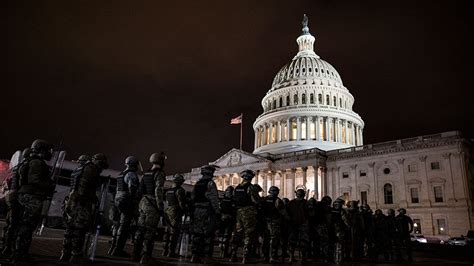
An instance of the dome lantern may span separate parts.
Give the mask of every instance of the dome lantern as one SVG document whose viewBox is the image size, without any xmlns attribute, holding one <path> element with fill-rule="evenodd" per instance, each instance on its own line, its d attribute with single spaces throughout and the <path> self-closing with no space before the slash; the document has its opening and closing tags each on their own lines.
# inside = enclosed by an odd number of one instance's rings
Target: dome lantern
<svg viewBox="0 0 474 266">
<path fill-rule="evenodd" d="M 315 37 L 311 35 L 309 31 L 308 22 L 308 18 L 305 13 L 303 18 L 302 25 L 302 34 L 298 37 L 296 41 L 297 41 L 299 47 L 299 51 L 297 55 L 293 58 L 293 60 L 299 57 L 308 57 L 319 58 L 319 57 L 314 51 L 314 47 Z"/>
</svg>

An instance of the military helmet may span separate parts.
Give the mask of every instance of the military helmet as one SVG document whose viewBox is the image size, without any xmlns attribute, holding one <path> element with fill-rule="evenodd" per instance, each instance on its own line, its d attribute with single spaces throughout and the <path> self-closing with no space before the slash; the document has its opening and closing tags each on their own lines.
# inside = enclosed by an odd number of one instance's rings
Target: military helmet
<svg viewBox="0 0 474 266">
<path fill-rule="evenodd" d="M 44 140 L 40 139 L 37 139 L 32 143 L 31 148 L 31 153 L 34 153 L 39 155 L 46 160 L 47 160 L 51 159 L 52 155 L 52 151 L 53 147 L 51 144 Z"/>
<path fill-rule="evenodd" d="M 162 153 L 154 153 L 150 156 L 149 161 L 150 163 L 160 165 L 162 167 L 164 167 L 164 162 L 167 158 L 167 157 L 164 152 L 160 152 Z"/>
<path fill-rule="evenodd" d="M 282 200 L 286 206 L 290 201 L 289 199 L 285 197 L 285 198 L 282 199 Z"/>
<path fill-rule="evenodd" d="M 406 209 L 405 208 L 402 208 L 398 209 L 398 211 L 401 215 L 405 215 L 406 213 Z"/>
<path fill-rule="evenodd" d="M 84 163 L 88 161 L 90 161 L 93 159 L 88 155 L 80 155 L 77 160 L 78 163 Z"/>
<path fill-rule="evenodd" d="M 268 191 L 269 194 L 273 196 L 278 196 L 280 190 L 279 188 L 275 186 L 271 186 Z"/>
<path fill-rule="evenodd" d="M 389 209 L 388 208 L 387 213 L 389 216 L 394 216 L 395 214 L 395 210 L 393 209 Z"/>
<path fill-rule="evenodd" d="M 310 208 L 314 208 L 317 202 L 318 201 L 314 198 L 309 198 L 308 201 L 308 207 Z"/>
<path fill-rule="evenodd" d="M 92 156 L 92 162 L 97 165 L 103 169 L 107 169 L 109 165 L 108 164 L 107 159 L 105 155 L 101 153 L 98 153 Z"/>
<path fill-rule="evenodd" d="M 240 174 L 242 178 L 249 181 L 252 180 L 255 175 L 255 172 L 251 170 L 247 169 L 247 170 L 242 171 Z"/>
<path fill-rule="evenodd" d="M 297 189 L 295 193 L 297 198 L 304 198 L 306 193 L 306 192 L 305 190 L 300 188 L 301 189 Z"/>
<path fill-rule="evenodd" d="M 206 165 L 202 167 L 201 168 L 201 174 L 204 175 L 209 176 L 213 176 L 215 171 L 216 171 L 217 167 L 218 169 L 219 167 L 215 165 Z"/>
<path fill-rule="evenodd" d="M 30 156 L 31 152 L 31 148 L 25 148 L 22 152 L 22 157 L 24 158 L 28 158 Z"/>
<path fill-rule="evenodd" d="M 382 215 L 382 213 L 383 215 L 382 210 L 378 209 L 376 210 L 375 211 L 375 215 Z"/>
<path fill-rule="evenodd" d="M 179 174 L 175 174 L 173 177 L 173 182 L 177 184 L 182 184 L 185 180 L 183 175 Z"/>
<path fill-rule="evenodd" d="M 224 196 L 228 198 L 231 198 L 233 194 L 234 190 L 234 187 L 232 186 L 228 186 L 225 190 Z"/>
<path fill-rule="evenodd" d="M 125 160 L 125 165 L 128 166 L 137 167 L 139 163 L 138 157 L 137 159 L 135 156 L 128 156 Z"/>
<path fill-rule="evenodd" d="M 350 202 L 349 200 L 348 207 L 351 210 L 358 210 L 359 208 L 358 203 L 359 205 L 359 201 L 357 200 L 351 200 Z"/>
<path fill-rule="evenodd" d="M 324 205 L 330 206 L 332 202 L 332 198 L 329 196 L 324 196 L 321 200 L 322 203 L 324 203 Z"/>
</svg>

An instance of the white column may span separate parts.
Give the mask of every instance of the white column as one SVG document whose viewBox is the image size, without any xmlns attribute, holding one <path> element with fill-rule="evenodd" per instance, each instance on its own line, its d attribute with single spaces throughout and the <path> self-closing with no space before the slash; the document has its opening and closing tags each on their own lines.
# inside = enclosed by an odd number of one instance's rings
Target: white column
<svg viewBox="0 0 474 266">
<path fill-rule="evenodd" d="M 306 188 L 307 178 L 307 173 L 308 167 L 302 167 L 303 184 Z"/>
<path fill-rule="evenodd" d="M 344 126 L 343 124 L 345 131 L 345 143 L 348 144 L 349 144 L 348 141 L 349 137 L 347 136 L 349 135 L 348 128 L 348 121 L 346 120 L 344 120 Z"/>
<path fill-rule="evenodd" d="M 311 140 L 311 117 L 307 116 L 309 117 L 306 117 L 306 140 Z"/>
<path fill-rule="evenodd" d="M 340 135 L 341 131 L 340 133 L 341 129 L 340 124 L 340 119 L 336 119 L 336 140 L 337 142 L 341 142 L 341 133 Z"/>
<path fill-rule="evenodd" d="M 318 189 L 318 166 L 316 165 L 317 166 L 312 166 L 313 170 L 313 178 L 314 176 L 313 184 L 313 188 L 312 188 L 314 192 L 314 198 L 317 200 L 319 196 Z"/>
<path fill-rule="evenodd" d="M 329 136 L 330 138 L 329 131 L 329 117 L 326 117 L 324 124 L 325 124 L 326 142 L 327 141 L 331 140 L 330 139 Z"/>
<path fill-rule="evenodd" d="M 268 172 L 267 174 L 266 172 L 262 174 L 263 182 L 262 187 L 263 191 L 262 195 L 264 195 L 265 196 L 267 192 L 268 175 Z"/>
<path fill-rule="evenodd" d="M 276 142 L 281 142 L 281 122 L 282 121 L 278 120 L 276 126 Z"/>
<path fill-rule="evenodd" d="M 291 134 L 290 136 L 291 130 L 291 120 L 289 117 L 287 120 L 287 141 L 290 141 L 290 138 Z"/>
<path fill-rule="evenodd" d="M 285 197 L 286 197 L 286 182 L 287 170 L 282 170 L 281 173 L 280 187 L 282 198 Z"/>
<path fill-rule="evenodd" d="M 316 140 L 320 140 L 320 121 L 319 119 L 321 118 L 317 117 L 315 119 L 315 126 Z"/>
<path fill-rule="evenodd" d="M 254 130 L 254 148 L 255 150 L 258 146 L 258 136 L 259 132 L 258 128 Z"/>
<path fill-rule="evenodd" d="M 301 118 L 299 117 L 297 117 L 297 140 L 300 141 L 301 139 Z"/>
<path fill-rule="evenodd" d="M 269 144 L 273 143 L 272 139 L 273 131 L 273 122 L 270 122 L 269 125 L 269 130 L 268 128 L 269 132 Z"/>
<path fill-rule="evenodd" d="M 361 126 L 360 131 L 360 144 L 363 145 L 363 130 Z"/>
<path fill-rule="evenodd" d="M 291 169 L 291 178 L 290 176 L 291 187 L 292 191 L 290 191 L 289 195 L 290 201 L 293 197 L 294 199 L 295 189 L 295 185 L 296 173 L 296 169 Z"/>
<path fill-rule="evenodd" d="M 351 136 L 352 140 L 352 144 L 355 145 L 355 125 L 356 124 L 352 123 L 351 132 L 352 138 Z"/>
</svg>

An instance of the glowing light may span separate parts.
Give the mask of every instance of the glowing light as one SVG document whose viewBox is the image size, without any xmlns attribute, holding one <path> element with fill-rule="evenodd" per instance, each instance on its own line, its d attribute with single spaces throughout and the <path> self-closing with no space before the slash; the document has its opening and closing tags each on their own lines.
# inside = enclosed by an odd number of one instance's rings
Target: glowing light
<svg viewBox="0 0 474 266">
<path fill-rule="evenodd" d="M 444 231 L 444 228 L 442 227 L 440 227 L 440 231 Z"/>
<path fill-rule="evenodd" d="M 418 224 L 416 223 L 414 223 L 414 227 L 418 227 Z"/>
</svg>

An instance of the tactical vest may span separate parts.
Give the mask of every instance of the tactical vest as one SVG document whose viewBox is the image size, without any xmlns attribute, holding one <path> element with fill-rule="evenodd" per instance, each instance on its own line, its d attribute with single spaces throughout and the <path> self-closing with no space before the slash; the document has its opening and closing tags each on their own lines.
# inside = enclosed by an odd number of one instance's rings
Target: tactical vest
<svg viewBox="0 0 474 266">
<path fill-rule="evenodd" d="M 238 207 L 243 207 L 250 206 L 254 205 L 249 194 L 249 189 L 252 184 L 249 182 L 243 185 L 240 184 L 235 188 L 233 196 L 233 200 L 235 204 Z"/>
<path fill-rule="evenodd" d="M 155 177 L 156 171 L 147 171 L 143 176 L 142 181 L 145 188 L 145 192 L 144 190 L 143 193 L 144 195 L 155 196 L 155 192 L 156 184 Z"/>
<path fill-rule="evenodd" d="M 84 176 L 84 168 L 87 167 L 91 167 L 96 168 L 96 166 L 91 162 L 89 162 L 82 166 L 81 172 L 79 177 L 78 175 L 77 186 L 77 188 L 76 188 L 79 195 L 94 197 L 99 182 L 98 178 L 100 177 L 98 176 Z"/>
<path fill-rule="evenodd" d="M 223 198 L 220 203 L 221 211 L 221 213 L 226 214 L 232 214 L 233 212 L 233 203 L 231 198 Z"/>
<path fill-rule="evenodd" d="M 79 181 L 81 177 L 82 173 L 84 169 L 85 164 L 80 164 L 80 166 L 73 171 L 71 175 L 70 184 L 70 190 L 76 190 L 78 187 Z"/>
<path fill-rule="evenodd" d="M 46 195 L 50 193 L 50 187 L 52 183 L 50 177 L 49 168 L 45 161 L 37 157 L 33 157 L 28 159 L 25 163 L 21 165 L 19 170 L 20 184 L 20 188 L 19 192 L 24 193 L 40 195 Z M 37 161 L 34 163 L 41 163 L 34 170 L 30 169 L 30 165 L 33 161 Z"/>
<path fill-rule="evenodd" d="M 209 178 L 205 178 L 207 179 L 201 179 L 195 184 L 193 193 L 192 198 L 194 203 L 200 203 L 209 202 L 209 201 L 205 195 L 208 189 L 208 184 L 213 180 Z"/>
<path fill-rule="evenodd" d="M 178 206 L 179 204 L 178 200 L 176 196 L 176 192 L 178 189 L 178 187 L 173 187 L 175 188 L 172 188 L 166 192 L 166 201 L 168 202 L 168 206 L 171 207 Z"/>
<path fill-rule="evenodd" d="M 130 171 L 124 170 L 117 178 L 117 192 L 129 192 L 129 187 L 127 183 L 124 180 L 125 175 Z"/>
<path fill-rule="evenodd" d="M 275 205 L 276 205 L 276 200 L 279 198 L 277 197 L 266 196 L 265 199 L 263 208 L 264 212 L 266 218 L 275 218 L 280 216 L 280 214 L 278 210 Z"/>
</svg>

